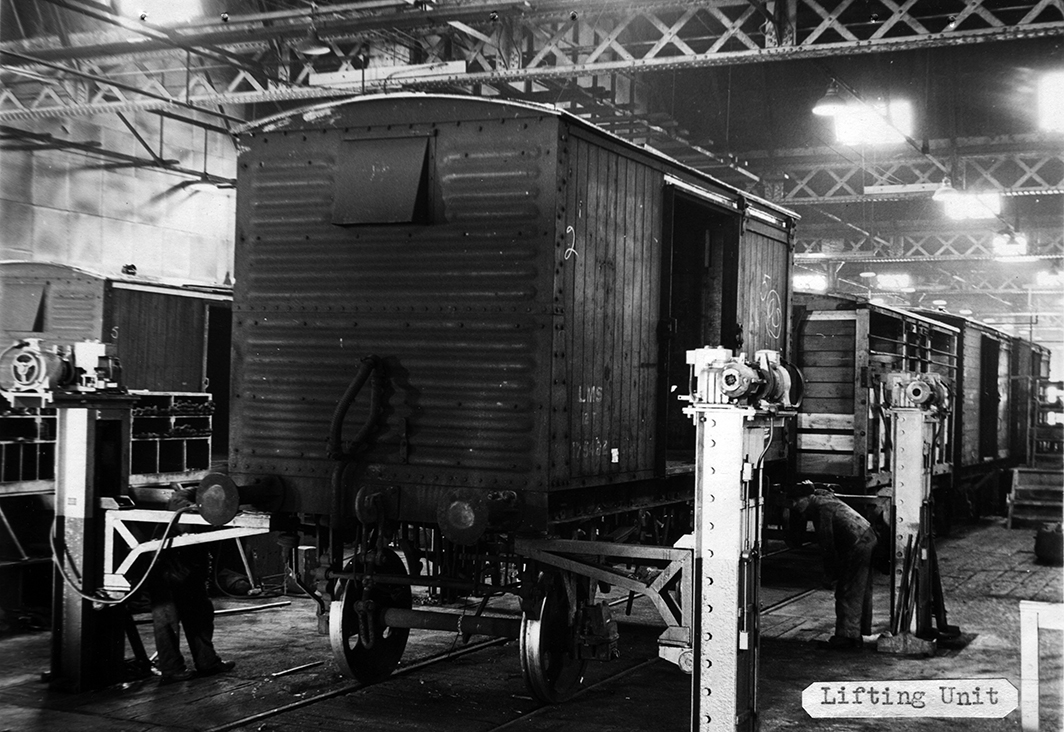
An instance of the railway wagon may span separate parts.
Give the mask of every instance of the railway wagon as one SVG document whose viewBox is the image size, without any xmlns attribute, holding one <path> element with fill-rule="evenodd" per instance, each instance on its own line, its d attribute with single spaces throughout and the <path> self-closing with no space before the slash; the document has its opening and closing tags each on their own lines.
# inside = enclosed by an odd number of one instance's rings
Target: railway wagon
<svg viewBox="0 0 1064 732">
<path fill-rule="evenodd" d="M 1011 400 L 1013 365 L 1013 339 L 1006 334 L 985 324 L 960 316 L 934 310 L 918 310 L 920 314 L 958 329 L 958 347 L 957 396 L 951 418 L 953 437 L 952 459 L 953 467 L 953 499 L 951 505 L 952 515 L 958 518 L 978 516 L 999 511 L 1007 485 L 1007 470 L 1014 462 L 1012 435 L 1013 418 Z"/>
<path fill-rule="evenodd" d="M 908 311 L 872 304 L 852 296 L 794 293 L 794 358 L 807 383 L 798 425 L 797 470 L 801 479 L 840 484 L 848 494 L 873 494 L 892 483 L 892 459 L 890 426 L 891 374 L 937 374 L 951 392 L 957 381 L 958 357 L 957 328 Z M 952 425 L 948 423 L 936 436 L 930 461 L 935 484 L 940 488 L 948 487 L 952 451 Z"/>
<path fill-rule="evenodd" d="M 786 354 L 788 298 L 794 215 L 553 108 L 469 97 L 392 95 L 336 102 L 275 116 L 241 132 L 238 168 L 230 480 L 243 488 L 281 487 L 278 514 L 301 517 L 300 531 L 332 535 L 325 546 L 336 569 L 344 540 L 370 547 L 379 527 L 401 543 L 416 583 L 488 592 L 506 589 L 506 574 L 491 587 L 455 584 L 457 576 L 480 577 L 484 543 L 502 535 L 601 536 L 603 518 L 691 499 L 695 432 L 678 396 L 688 392 L 687 350 L 709 344 L 751 354 L 762 348 Z M 351 673 L 368 675 L 350 655 Z M 508 554 L 505 542 L 491 548 L 496 556 Z"/>
<path fill-rule="evenodd" d="M 161 391 L 201 391 L 216 367 L 207 355 L 214 350 L 225 354 L 225 336 L 230 320 L 230 294 L 217 288 L 167 285 L 146 280 L 108 277 L 64 264 L 24 261 L 0 261 L 0 332 L 7 345 L 19 339 L 40 338 L 43 346 L 66 345 L 85 340 L 97 340 L 112 344 L 123 368 L 123 382 L 128 388 Z M 221 359 L 222 375 L 214 378 L 216 388 L 224 386 L 227 363 Z M 209 342 L 217 338 L 221 346 L 209 349 Z M 210 329 L 221 329 L 219 336 Z"/>
</svg>

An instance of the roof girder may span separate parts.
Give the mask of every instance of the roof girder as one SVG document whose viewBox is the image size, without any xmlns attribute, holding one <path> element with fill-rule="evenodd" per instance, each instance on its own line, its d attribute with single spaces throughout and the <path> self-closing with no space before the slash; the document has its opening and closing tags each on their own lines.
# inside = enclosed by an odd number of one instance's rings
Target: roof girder
<svg viewBox="0 0 1064 732">
<path fill-rule="evenodd" d="M 360 51 L 385 38 L 392 47 L 403 45 L 417 63 L 465 61 L 466 73 L 412 72 L 395 81 L 370 83 L 365 91 L 376 91 L 386 82 L 393 88 L 435 88 L 469 84 L 579 78 L 621 72 L 635 72 L 829 56 L 934 46 L 957 45 L 1064 34 L 1063 0 L 1020 0 L 1002 5 L 991 0 L 968 0 L 951 13 L 937 0 L 834 2 L 823 0 L 773 0 L 763 3 L 766 14 L 746 0 L 684 0 L 620 3 L 589 0 L 578 5 L 552 0 L 543 2 L 436 3 L 430 11 L 413 10 L 403 1 L 365 13 L 349 2 L 340 13 L 319 7 L 319 32 L 338 52 L 341 70 L 351 67 Z M 41 41 L 4 45 L 48 61 L 159 52 L 171 48 L 203 48 L 211 60 L 245 70 L 257 66 L 264 77 L 282 78 L 271 65 L 278 61 L 264 56 L 273 41 L 295 44 L 309 27 L 309 9 L 286 23 L 233 30 L 241 16 L 231 14 L 229 23 L 199 24 L 188 30 L 160 30 L 144 25 L 145 39 L 129 41 L 124 35 L 105 42 L 71 36 L 72 46 Z M 217 104 L 334 96 L 334 89 L 304 89 L 299 96 L 278 97 L 276 87 L 248 92 L 226 89 Z M 290 78 L 305 79 L 318 59 L 302 58 Z M 87 13 L 92 7 L 79 0 L 49 0 Z M 137 25 L 123 19 L 122 24 L 131 29 Z"/>
</svg>

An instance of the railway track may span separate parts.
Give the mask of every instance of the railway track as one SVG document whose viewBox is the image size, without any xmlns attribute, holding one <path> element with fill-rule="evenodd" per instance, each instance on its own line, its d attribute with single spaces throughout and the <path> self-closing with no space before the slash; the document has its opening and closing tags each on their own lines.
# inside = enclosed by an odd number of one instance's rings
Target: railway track
<svg viewBox="0 0 1064 732">
<path fill-rule="evenodd" d="M 280 715 L 335 698 L 355 693 L 376 685 L 351 682 L 336 688 L 230 722 L 210 729 L 205 732 L 226 732 L 248 726 Z M 388 680 L 410 675 L 435 665 L 466 655 L 508 643 L 510 639 L 500 638 L 493 638 L 488 640 L 472 644 L 440 654 L 436 654 L 399 668 L 390 676 Z"/>
<path fill-rule="evenodd" d="M 210 728 L 207 732 L 226 732 L 243 729 L 266 730 L 301 729 L 306 723 L 306 716 L 350 718 L 348 714 L 359 714 L 359 698 L 376 691 L 384 691 L 390 686 L 398 687 L 392 693 L 404 697 L 402 689 L 430 669 L 443 667 L 460 659 L 487 653 L 510 642 L 503 638 L 493 638 L 422 658 L 399 668 L 385 681 L 373 685 L 351 681 L 327 690 Z M 576 694 L 574 698 L 620 683 L 628 676 L 639 673 L 659 660 L 656 651 L 656 629 L 648 634 L 646 625 L 637 624 L 621 633 L 622 641 L 629 640 L 629 646 L 624 651 L 626 663 L 624 667 L 593 679 Z M 531 708 L 506 711 L 506 720 L 490 720 L 482 732 L 510 730 L 556 707 L 541 705 L 520 694 L 499 693 L 500 697 L 524 702 L 523 706 L 534 704 Z M 800 600 L 818 588 L 803 589 L 765 606 L 761 614 L 769 614 Z M 627 604 L 628 598 L 622 597 L 610 601 L 611 606 Z M 510 655 L 498 654 L 497 662 L 504 664 L 510 662 Z M 417 682 L 419 689 L 425 686 L 427 679 L 419 678 Z M 366 720 L 365 728 L 372 728 L 372 720 Z M 380 706 L 372 703 L 367 707 Z M 599 668 L 609 669 L 612 665 Z M 488 693 L 496 694 L 494 689 Z"/>
</svg>

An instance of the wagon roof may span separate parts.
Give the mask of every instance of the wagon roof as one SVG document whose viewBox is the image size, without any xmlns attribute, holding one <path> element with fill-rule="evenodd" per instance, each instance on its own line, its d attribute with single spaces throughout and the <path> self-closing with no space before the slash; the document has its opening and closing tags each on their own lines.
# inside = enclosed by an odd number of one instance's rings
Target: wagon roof
<svg viewBox="0 0 1064 732">
<path fill-rule="evenodd" d="M 648 155 L 695 178 L 708 182 L 746 200 L 794 221 L 800 220 L 800 215 L 791 210 L 743 190 L 687 165 L 653 148 L 639 146 L 566 111 L 544 104 L 514 100 L 493 99 L 463 95 L 400 92 L 392 94 L 361 95 L 334 100 L 278 113 L 246 124 L 236 129 L 237 134 L 257 131 L 269 131 L 282 128 L 297 120 L 311 121 L 327 115 L 330 110 L 353 104 L 377 102 L 386 99 L 455 100 L 467 105 L 481 104 L 522 109 L 541 115 L 550 115 L 563 119 L 568 123 L 609 139 L 625 147 Z"/>
<path fill-rule="evenodd" d="M 67 263 L 48 261 L 16 260 L 0 260 L 0 273 L 12 276 L 40 276 L 44 272 L 51 272 L 51 277 L 80 277 L 109 282 L 114 286 L 121 289 L 137 289 L 145 291 L 156 291 L 179 295 L 188 294 L 201 295 L 210 299 L 231 299 L 231 287 L 186 282 L 172 278 L 137 277 L 121 274 L 108 274 Z M 4 284 L 0 280 L 0 288 Z"/>
<path fill-rule="evenodd" d="M 970 317 L 938 310 L 934 310 L 926 308 L 917 308 L 910 312 L 917 312 L 928 318 L 953 325 L 960 330 L 967 328 L 983 331 L 999 336 L 1003 340 L 1014 338 L 1005 331 L 990 324 L 985 323 Z"/>
<path fill-rule="evenodd" d="M 893 314 L 897 316 L 925 323 L 946 332 L 960 332 L 958 327 L 926 315 L 926 308 L 922 312 L 912 308 L 899 307 L 881 303 L 872 302 L 866 297 L 852 293 L 823 293 L 793 292 L 794 303 L 800 303 L 804 300 L 826 300 L 849 304 L 854 310 L 860 309 L 877 310 Z"/>
</svg>

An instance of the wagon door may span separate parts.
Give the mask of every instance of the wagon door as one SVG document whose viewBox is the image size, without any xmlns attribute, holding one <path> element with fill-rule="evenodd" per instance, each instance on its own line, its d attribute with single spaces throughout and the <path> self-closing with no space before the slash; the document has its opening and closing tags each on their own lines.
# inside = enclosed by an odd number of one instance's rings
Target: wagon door
<svg viewBox="0 0 1064 732">
<path fill-rule="evenodd" d="M 686 362 L 687 351 L 708 345 L 736 349 L 741 347 L 741 328 L 736 306 L 740 227 L 739 215 L 719 209 L 668 187 L 666 191 L 666 240 L 670 245 L 664 269 L 666 277 L 663 290 L 661 340 L 663 370 L 666 380 L 664 399 L 666 458 L 668 463 L 681 464 L 693 461 L 695 441 L 695 428 L 690 418 L 681 412 L 686 403 L 677 398 L 689 392 L 689 368 Z"/>
<path fill-rule="evenodd" d="M 996 459 L 998 455 L 998 424 L 1001 396 L 999 392 L 998 373 L 1000 354 L 1000 343 L 992 338 L 981 336 L 980 360 L 979 457 L 983 459 Z"/>
</svg>

